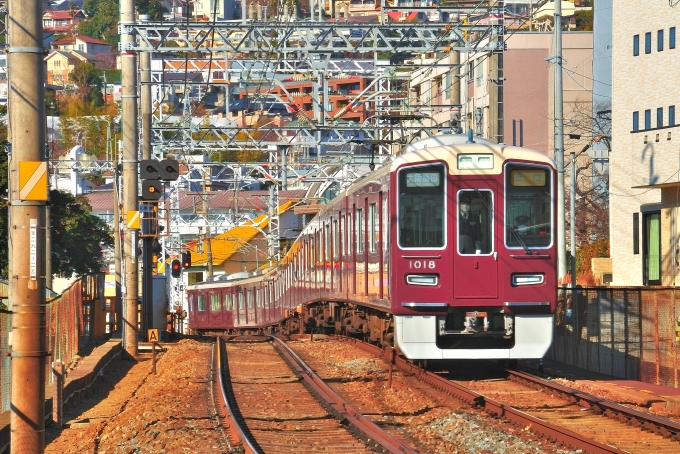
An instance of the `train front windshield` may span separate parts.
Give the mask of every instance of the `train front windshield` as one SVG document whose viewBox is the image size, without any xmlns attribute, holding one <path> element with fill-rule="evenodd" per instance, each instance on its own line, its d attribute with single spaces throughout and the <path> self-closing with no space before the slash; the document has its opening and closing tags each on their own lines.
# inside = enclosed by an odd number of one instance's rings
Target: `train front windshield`
<svg viewBox="0 0 680 454">
<path fill-rule="evenodd" d="M 407 168 L 400 171 L 398 181 L 399 231 L 398 235 L 399 246 L 403 248 L 442 248 L 445 244 L 445 166 L 441 164 Z"/>
<path fill-rule="evenodd" d="M 505 215 L 505 239 L 507 247 L 528 249 L 535 248 L 546 248 L 551 246 L 553 233 L 551 195 L 553 189 L 551 175 L 549 168 L 542 166 L 507 164 L 505 171 L 506 204 Z"/>
</svg>

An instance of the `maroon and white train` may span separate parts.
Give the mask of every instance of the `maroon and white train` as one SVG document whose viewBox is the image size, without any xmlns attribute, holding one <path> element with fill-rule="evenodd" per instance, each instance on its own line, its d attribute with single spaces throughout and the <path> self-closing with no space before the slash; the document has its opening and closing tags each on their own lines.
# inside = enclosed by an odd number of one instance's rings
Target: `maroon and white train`
<svg viewBox="0 0 680 454">
<path fill-rule="evenodd" d="M 250 332 L 278 328 L 290 331 L 300 329 L 361 335 L 374 342 L 396 345 L 408 359 L 501 359 L 542 358 L 551 344 L 557 293 L 555 223 L 555 162 L 540 152 L 483 141 L 468 143 L 465 136 L 445 135 L 425 139 L 412 145 L 386 165 L 356 182 L 334 199 L 308 224 L 277 267 L 256 276 L 237 280 L 213 281 L 188 287 L 189 329 L 193 332 Z M 463 231 L 460 202 L 465 202 L 476 232 Z"/>
</svg>

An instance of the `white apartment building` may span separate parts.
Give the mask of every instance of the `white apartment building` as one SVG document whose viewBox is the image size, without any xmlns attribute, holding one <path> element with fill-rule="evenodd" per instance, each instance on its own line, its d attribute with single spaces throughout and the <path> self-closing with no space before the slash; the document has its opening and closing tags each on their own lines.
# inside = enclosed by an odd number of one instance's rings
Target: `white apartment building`
<svg viewBox="0 0 680 454">
<path fill-rule="evenodd" d="M 658 0 L 617 0 L 613 2 L 612 105 L 612 132 L 614 147 L 610 156 L 610 247 L 613 264 L 613 285 L 622 286 L 653 285 L 676 285 L 680 280 L 680 124 L 676 111 L 680 106 L 680 49 L 676 43 L 680 21 L 680 3 L 676 1 Z"/>
</svg>

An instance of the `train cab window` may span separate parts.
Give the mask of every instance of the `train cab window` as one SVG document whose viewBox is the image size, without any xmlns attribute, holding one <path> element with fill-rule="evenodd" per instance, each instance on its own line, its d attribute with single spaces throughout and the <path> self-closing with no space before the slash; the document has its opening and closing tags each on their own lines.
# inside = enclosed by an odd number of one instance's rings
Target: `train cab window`
<svg viewBox="0 0 680 454">
<path fill-rule="evenodd" d="M 458 194 L 458 252 L 463 255 L 470 254 L 490 254 L 493 250 L 493 234 L 492 230 L 493 220 L 493 199 L 491 190 L 461 190 Z"/>
<path fill-rule="evenodd" d="M 214 311 L 220 311 L 221 307 L 220 306 L 220 295 L 218 294 L 211 294 L 211 310 Z"/>
<path fill-rule="evenodd" d="M 553 228 L 552 223 L 552 178 L 548 167 L 513 164 L 507 164 L 505 171 L 505 243 L 510 248 L 520 248 L 526 250 L 533 248 L 548 248 L 552 243 Z"/>
<path fill-rule="evenodd" d="M 198 295 L 197 298 L 197 311 L 204 311 L 206 310 L 205 297 L 204 295 Z"/>
<path fill-rule="evenodd" d="M 226 294 L 225 297 L 225 310 L 230 311 L 232 310 L 232 295 L 230 294 Z"/>
<path fill-rule="evenodd" d="M 401 248 L 440 248 L 445 246 L 445 213 L 446 209 L 445 196 L 446 170 L 443 164 L 411 167 L 400 170 L 398 180 L 398 243 Z"/>
</svg>

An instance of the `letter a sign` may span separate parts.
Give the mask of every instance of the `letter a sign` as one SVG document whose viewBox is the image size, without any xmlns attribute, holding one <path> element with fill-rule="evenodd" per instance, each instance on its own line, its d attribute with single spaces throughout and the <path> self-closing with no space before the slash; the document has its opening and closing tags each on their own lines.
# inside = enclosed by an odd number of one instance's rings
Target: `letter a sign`
<svg viewBox="0 0 680 454">
<path fill-rule="evenodd" d="M 159 334 L 158 329 L 148 329 L 148 342 L 153 342 L 151 343 L 159 342 Z"/>
</svg>

